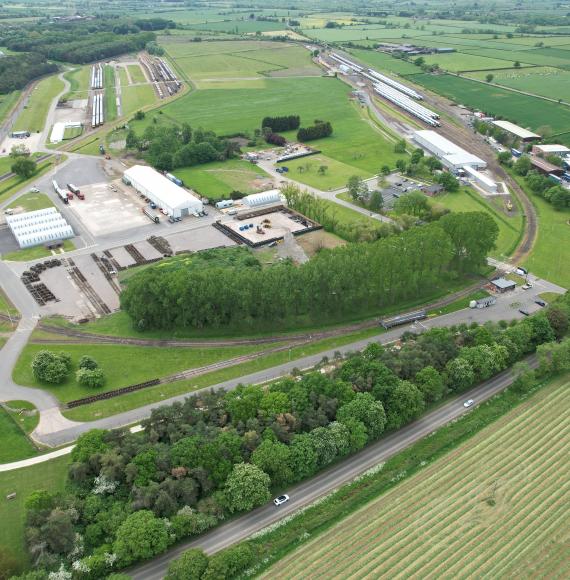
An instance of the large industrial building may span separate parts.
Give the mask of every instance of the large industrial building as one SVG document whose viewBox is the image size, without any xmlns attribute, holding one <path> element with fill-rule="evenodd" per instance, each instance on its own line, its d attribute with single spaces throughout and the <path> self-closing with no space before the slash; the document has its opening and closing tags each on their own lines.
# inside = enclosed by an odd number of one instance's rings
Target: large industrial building
<svg viewBox="0 0 570 580">
<path fill-rule="evenodd" d="M 484 169 L 487 165 L 485 161 L 466 151 L 432 130 L 421 130 L 414 133 L 414 139 L 417 143 L 442 162 L 442 164 L 452 171 L 456 171 L 467 166 L 477 169 Z"/>
<path fill-rule="evenodd" d="M 152 168 L 147 166 L 136 165 L 124 172 L 123 180 L 128 184 L 133 186 L 138 192 L 148 198 L 160 208 L 166 211 L 168 215 L 175 218 L 184 216 L 203 211 L 203 206 L 202 201 L 181 187 L 177 185 Z"/>
<path fill-rule="evenodd" d="M 55 207 L 52 207 L 43 209 L 14 215 L 6 215 L 6 221 L 21 248 L 25 248 L 44 244 L 48 244 L 74 237 L 74 232 L 72 228 Z"/>
<path fill-rule="evenodd" d="M 539 135 L 508 121 L 500 120 L 496 120 L 491 123 L 496 126 L 500 128 L 510 134 L 520 139 L 524 142 L 543 139 L 540 135 Z"/>
</svg>

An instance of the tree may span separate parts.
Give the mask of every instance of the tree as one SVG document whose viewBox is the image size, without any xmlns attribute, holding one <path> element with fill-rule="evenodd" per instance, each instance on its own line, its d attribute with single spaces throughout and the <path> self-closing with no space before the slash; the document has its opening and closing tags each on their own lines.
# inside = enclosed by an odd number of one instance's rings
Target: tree
<svg viewBox="0 0 570 580">
<path fill-rule="evenodd" d="M 556 211 L 562 211 L 570 207 L 570 191 L 562 187 L 557 187 L 552 189 L 556 190 L 550 196 L 550 202 Z"/>
<path fill-rule="evenodd" d="M 459 183 L 456 177 L 452 174 L 448 172 L 443 172 L 437 176 L 436 180 L 439 184 L 443 186 L 445 190 L 449 192 L 453 192 L 458 191 L 459 187 Z"/>
<path fill-rule="evenodd" d="M 324 165 L 320 165 L 318 169 L 318 174 L 321 175 L 325 175 L 328 170 L 328 166 Z"/>
<path fill-rule="evenodd" d="M 363 181 L 359 176 L 354 175 L 349 178 L 347 185 L 348 192 L 351 196 L 354 201 L 357 201 L 361 198 L 368 193 L 368 189 L 366 185 Z"/>
<path fill-rule="evenodd" d="M 72 451 L 71 457 L 74 462 L 80 462 L 84 463 L 88 462 L 90 458 L 96 454 L 101 454 L 108 450 L 109 446 L 105 441 L 106 431 L 98 429 L 93 429 L 80 435 L 77 440 L 75 446 Z"/>
<path fill-rule="evenodd" d="M 475 379 L 475 375 L 470 363 L 463 358 L 457 358 L 448 362 L 446 366 L 446 380 L 447 384 L 452 391 L 460 392 L 465 390 L 473 385 Z"/>
<path fill-rule="evenodd" d="M 270 476 L 273 485 L 281 486 L 291 481 L 293 477 L 293 473 L 289 465 L 291 454 L 289 447 L 283 443 L 266 439 L 259 446 L 253 453 L 251 457 L 251 463 L 257 466 Z"/>
<path fill-rule="evenodd" d="M 378 438 L 384 430 L 386 423 L 386 415 L 382 403 L 375 400 L 373 396 L 369 393 L 357 393 L 353 400 L 347 403 L 340 408 L 337 413 L 337 421 L 344 422 L 351 419 L 362 422 L 366 428 L 370 440 Z"/>
<path fill-rule="evenodd" d="M 76 373 L 76 379 L 79 385 L 89 388 L 93 389 L 102 388 L 106 382 L 106 378 L 104 373 L 101 368 L 90 369 L 86 368 L 80 368 Z"/>
<path fill-rule="evenodd" d="M 127 566 L 140 560 L 148 559 L 166 550 L 168 546 L 168 532 L 164 520 L 156 518 L 152 512 L 147 510 L 141 510 L 128 515 L 117 531 L 113 548 L 122 566 Z"/>
<path fill-rule="evenodd" d="M 491 83 L 493 80 L 494 79 L 494 75 L 490 73 L 488 74 L 487 74 L 485 78 L 487 83 Z"/>
<path fill-rule="evenodd" d="M 517 175 L 526 176 L 530 170 L 532 166 L 530 158 L 525 154 L 517 159 L 513 166 L 514 171 Z"/>
<path fill-rule="evenodd" d="M 396 168 L 402 173 L 404 173 L 406 170 L 407 164 L 405 160 L 403 159 L 398 159 L 396 162 Z"/>
<path fill-rule="evenodd" d="M 422 394 L 426 402 L 430 403 L 438 400 L 442 397 L 444 390 L 444 383 L 442 375 L 432 366 L 426 366 L 414 376 L 414 381 Z"/>
<path fill-rule="evenodd" d="M 15 162 L 11 166 L 11 171 L 22 178 L 27 179 L 31 177 L 36 173 L 37 169 L 37 165 L 35 160 L 31 158 L 25 157 L 18 157 Z"/>
<path fill-rule="evenodd" d="M 375 190 L 370 194 L 370 199 L 368 203 L 368 208 L 373 211 L 379 212 L 383 209 L 384 205 L 384 199 L 381 191 Z"/>
<path fill-rule="evenodd" d="M 138 138 L 134 130 L 130 129 L 127 134 L 126 137 L 126 148 L 129 149 L 135 149 L 139 148 L 140 143 Z"/>
<path fill-rule="evenodd" d="M 40 351 L 35 356 L 32 362 L 32 372 L 37 380 L 54 384 L 59 384 L 65 380 L 69 372 L 69 367 L 67 358 L 59 354 L 54 353 L 50 351 Z"/>
<path fill-rule="evenodd" d="M 425 64 L 425 59 L 422 57 L 417 57 L 413 62 L 414 65 L 420 67 Z"/>
<path fill-rule="evenodd" d="M 99 366 L 96 360 L 91 357 L 87 355 L 83 355 L 79 360 L 78 364 L 78 368 L 80 369 L 84 369 L 93 370 L 99 367 Z"/>
<path fill-rule="evenodd" d="M 9 156 L 14 159 L 18 159 L 20 157 L 29 157 L 31 153 L 24 143 L 12 146 Z"/>
<path fill-rule="evenodd" d="M 317 466 L 317 456 L 309 434 L 305 433 L 303 434 L 295 435 L 289 447 L 290 451 L 290 465 L 293 472 L 293 476 L 295 480 L 301 480 L 315 473 Z"/>
<path fill-rule="evenodd" d="M 389 166 L 387 165 L 383 165 L 380 170 L 381 175 L 386 176 L 390 174 L 391 172 L 391 170 Z"/>
<path fill-rule="evenodd" d="M 207 555 L 200 549 L 194 548 L 184 552 L 181 557 L 176 560 L 171 561 L 168 567 L 168 572 L 166 576 L 166 580 L 199 580 L 207 569 L 209 560 Z"/>
<path fill-rule="evenodd" d="M 6 547 L 0 546 L 0 580 L 7 580 L 15 575 L 19 567 L 19 565 L 15 557 Z"/>
<path fill-rule="evenodd" d="M 411 156 L 411 163 L 413 164 L 417 164 L 421 161 L 424 156 L 424 150 L 420 148 L 415 148 Z"/>
<path fill-rule="evenodd" d="M 515 61 L 514 64 L 514 68 L 519 68 L 521 67 L 521 63 L 519 61 Z"/>
<path fill-rule="evenodd" d="M 407 144 L 405 139 L 401 139 L 395 144 L 394 148 L 394 152 L 398 154 L 402 154 L 406 152 L 406 146 Z"/>
<path fill-rule="evenodd" d="M 512 153 L 509 151 L 502 151 L 497 155 L 498 160 L 501 165 L 512 165 Z"/>
<path fill-rule="evenodd" d="M 569 318 L 567 312 L 557 305 L 554 305 L 549 307 L 546 313 L 546 317 L 555 334 L 557 340 L 562 339 L 567 332 L 569 327 Z"/>
<path fill-rule="evenodd" d="M 269 488 L 271 482 L 269 476 L 256 465 L 241 463 L 235 465 L 226 482 L 224 490 L 226 504 L 230 512 L 243 511 L 247 511 L 268 501 L 271 496 Z"/>
<path fill-rule="evenodd" d="M 411 215 L 418 217 L 422 217 L 429 212 L 429 202 L 426 196 L 420 192 L 416 191 L 407 194 L 398 198 L 394 204 L 394 209 L 397 213 Z"/>
<path fill-rule="evenodd" d="M 408 381 L 400 381 L 392 393 L 387 406 L 388 410 L 388 424 L 390 428 L 397 428 L 411 421 L 419 415 L 425 407 L 425 402 L 422 394 L 418 388 L 412 383 Z"/>
</svg>

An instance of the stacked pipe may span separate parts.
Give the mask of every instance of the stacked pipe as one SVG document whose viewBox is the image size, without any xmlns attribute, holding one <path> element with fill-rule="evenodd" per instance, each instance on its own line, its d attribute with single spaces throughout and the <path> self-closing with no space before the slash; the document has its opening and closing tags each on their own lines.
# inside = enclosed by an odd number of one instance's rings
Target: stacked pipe
<svg viewBox="0 0 570 580">
<path fill-rule="evenodd" d="M 368 74 L 375 78 L 376 82 L 380 81 L 405 94 L 408 96 L 418 100 L 423 100 L 423 96 L 418 93 L 414 90 L 386 76 L 379 73 L 372 69 L 368 69 Z"/>
<path fill-rule="evenodd" d="M 103 100 L 104 92 L 94 94 L 92 104 L 92 127 L 94 128 L 104 124 L 104 119 Z"/>
</svg>

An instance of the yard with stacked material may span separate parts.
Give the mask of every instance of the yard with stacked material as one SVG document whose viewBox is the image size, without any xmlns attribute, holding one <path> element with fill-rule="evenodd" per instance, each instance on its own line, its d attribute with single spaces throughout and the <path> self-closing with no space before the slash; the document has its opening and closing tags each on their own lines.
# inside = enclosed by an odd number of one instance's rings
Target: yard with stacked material
<svg viewBox="0 0 570 580">
<path fill-rule="evenodd" d="M 404 578 L 477 577 L 562 578 L 568 575 L 567 543 L 569 531 L 570 503 L 566 500 L 570 489 L 570 464 L 567 460 L 568 430 L 567 410 L 570 404 L 570 378 L 567 374 L 454 450 L 294 551 L 275 564 L 263 578 L 354 578 L 377 577 Z"/>
</svg>

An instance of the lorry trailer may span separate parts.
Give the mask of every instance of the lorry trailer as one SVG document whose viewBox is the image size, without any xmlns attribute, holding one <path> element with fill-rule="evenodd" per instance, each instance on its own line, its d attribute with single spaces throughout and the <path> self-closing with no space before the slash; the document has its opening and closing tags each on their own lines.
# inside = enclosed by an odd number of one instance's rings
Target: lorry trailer
<svg viewBox="0 0 570 580">
<path fill-rule="evenodd" d="M 158 224 L 160 220 L 159 216 L 152 211 L 151 209 L 144 207 L 143 206 L 142 211 L 142 212 L 153 222 Z"/>
<path fill-rule="evenodd" d="M 68 183 L 67 186 L 70 192 L 83 201 L 85 198 L 84 194 L 75 185 L 71 183 Z"/>
</svg>

